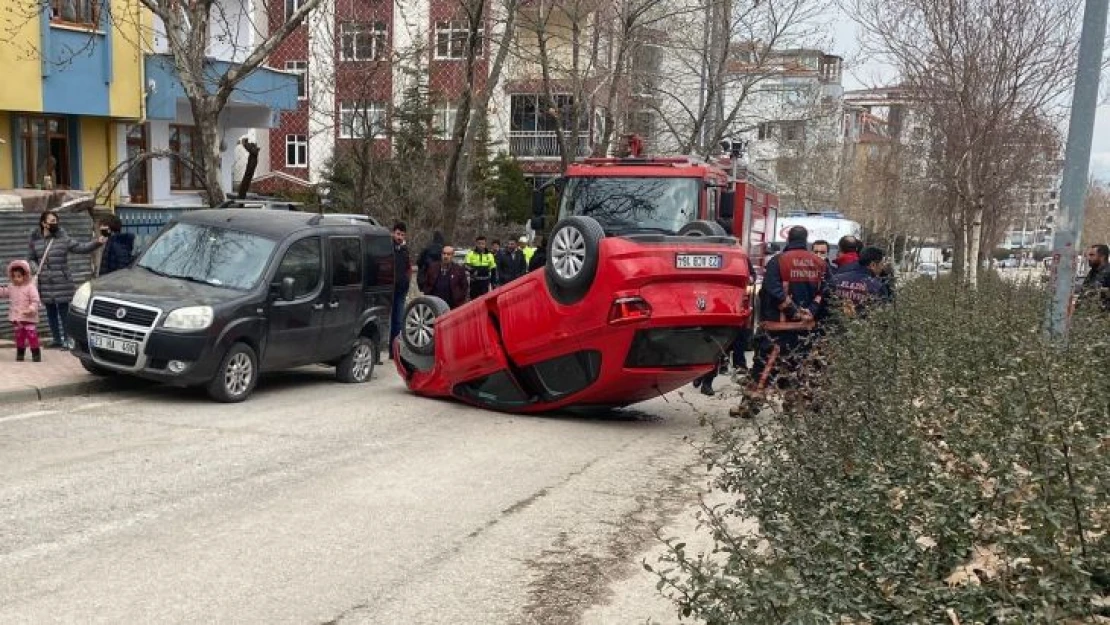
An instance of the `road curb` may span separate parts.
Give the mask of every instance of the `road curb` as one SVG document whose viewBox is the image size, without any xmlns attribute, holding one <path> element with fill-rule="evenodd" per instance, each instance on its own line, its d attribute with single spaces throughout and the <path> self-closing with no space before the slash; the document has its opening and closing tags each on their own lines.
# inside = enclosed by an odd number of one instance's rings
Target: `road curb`
<svg viewBox="0 0 1110 625">
<path fill-rule="evenodd" d="M 9 404 L 41 401 L 102 392 L 108 391 L 119 387 L 118 383 L 111 379 L 92 379 L 80 381 L 40 387 L 32 386 L 27 386 L 23 388 L 0 391 L 0 404 Z"/>
</svg>

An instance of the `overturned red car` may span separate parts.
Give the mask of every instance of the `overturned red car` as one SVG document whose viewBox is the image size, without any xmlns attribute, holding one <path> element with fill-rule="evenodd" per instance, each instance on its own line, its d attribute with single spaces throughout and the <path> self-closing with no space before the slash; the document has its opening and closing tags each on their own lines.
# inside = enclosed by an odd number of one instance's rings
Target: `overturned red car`
<svg viewBox="0 0 1110 625">
<path fill-rule="evenodd" d="M 439 298 L 426 296 L 413 299 L 405 309 L 402 332 L 392 348 L 399 373 L 413 392 L 432 397 L 451 397 L 473 405 L 512 412 L 533 413 L 568 408 L 621 407 L 673 391 L 711 370 L 751 317 L 747 288 L 750 279 L 746 253 L 716 220 L 720 213 L 731 217 L 730 192 L 715 193 L 714 167 L 692 173 L 690 167 L 649 167 L 633 162 L 622 168 L 598 169 L 598 176 L 567 176 L 560 202 L 560 220 L 549 233 L 546 266 L 451 311 Z"/>
</svg>

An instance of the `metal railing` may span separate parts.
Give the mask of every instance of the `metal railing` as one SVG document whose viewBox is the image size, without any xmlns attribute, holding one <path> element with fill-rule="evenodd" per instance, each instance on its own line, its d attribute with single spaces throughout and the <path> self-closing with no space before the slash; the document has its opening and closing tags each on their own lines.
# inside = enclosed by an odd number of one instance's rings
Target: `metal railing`
<svg viewBox="0 0 1110 625">
<path fill-rule="evenodd" d="M 509 147 L 510 155 L 517 158 L 547 159 L 560 157 L 556 131 L 510 131 L 509 136 Z M 590 133 L 586 131 L 576 133 L 571 131 L 563 131 L 564 140 L 577 148 L 575 157 L 582 157 L 589 156 L 591 152 L 590 139 Z"/>
</svg>

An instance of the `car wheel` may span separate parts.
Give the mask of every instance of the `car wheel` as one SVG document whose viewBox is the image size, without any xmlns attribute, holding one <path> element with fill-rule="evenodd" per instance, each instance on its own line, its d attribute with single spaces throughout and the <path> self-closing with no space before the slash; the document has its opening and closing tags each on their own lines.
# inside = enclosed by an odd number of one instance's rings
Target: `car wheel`
<svg viewBox="0 0 1110 625">
<path fill-rule="evenodd" d="M 705 236 L 708 237 L 723 237 L 728 236 L 727 232 L 718 222 L 703 220 L 699 220 L 688 223 L 678 231 L 678 236 L 699 237 Z"/>
<path fill-rule="evenodd" d="M 80 359 L 82 367 L 89 373 L 93 375 L 105 377 L 116 375 L 114 371 L 101 367 L 86 359 Z"/>
<path fill-rule="evenodd" d="M 450 310 L 449 306 L 442 299 L 432 296 L 421 296 L 408 303 L 405 310 L 402 332 L 402 339 L 406 347 L 415 353 L 424 356 L 432 356 L 435 352 L 435 320 Z"/>
<path fill-rule="evenodd" d="M 244 401 L 254 389 L 257 382 L 258 374 L 257 357 L 253 349 L 245 343 L 236 343 L 227 352 L 222 360 L 215 376 L 209 383 L 207 387 L 208 393 L 212 399 L 225 403 L 234 403 Z"/>
<path fill-rule="evenodd" d="M 350 351 L 339 362 L 336 367 L 337 380 L 344 383 L 362 383 L 371 379 L 377 358 L 377 345 L 370 339 L 364 336 L 360 336 Z"/>
<path fill-rule="evenodd" d="M 592 218 L 580 216 L 573 216 L 564 219 L 556 224 L 550 235 L 545 266 L 545 279 L 554 298 L 562 304 L 572 304 L 583 298 L 594 281 L 598 267 L 600 242 L 605 236 L 604 231 L 598 222 Z"/>
</svg>

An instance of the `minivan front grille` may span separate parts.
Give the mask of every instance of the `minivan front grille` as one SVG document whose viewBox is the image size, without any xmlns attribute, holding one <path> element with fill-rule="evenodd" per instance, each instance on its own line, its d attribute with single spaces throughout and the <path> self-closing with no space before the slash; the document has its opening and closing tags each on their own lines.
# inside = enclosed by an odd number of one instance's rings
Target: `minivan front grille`
<svg viewBox="0 0 1110 625">
<path fill-rule="evenodd" d="M 111 320 L 116 322 L 145 327 L 151 327 L 159 315 L 157 311 L 131 305 L 96 299 L 92 303 L 90 316 Z"/>
</svg>

